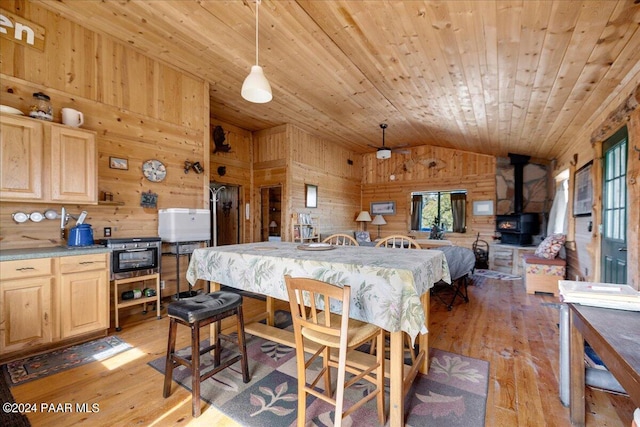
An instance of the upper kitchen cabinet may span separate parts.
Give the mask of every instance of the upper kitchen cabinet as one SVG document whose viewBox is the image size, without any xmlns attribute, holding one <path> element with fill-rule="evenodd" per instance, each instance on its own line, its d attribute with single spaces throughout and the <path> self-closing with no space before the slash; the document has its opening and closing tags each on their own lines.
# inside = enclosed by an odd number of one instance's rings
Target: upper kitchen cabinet
<svg viewBox="0 0 640 427">
<path fill-rule="evenodd" d="M 97 203 L 97 160 L 96 133 L 62 125 L 51 124 L 45 127 L 45 137 L 50 144 L 50 172 L 51 180 L 50 195 L 51 201 L 62 203 Z"/>
<path fill-rule="evenodd" d="M 24 201 L 50 203 L 97 204 L 97 152 L 95 132 L 18 116 L 0 115 L 0 161 L 2 168 L 0 175 L 0 201 Z"/>
<path fill-rule="evenodd" d="M 40 122 L 12 116 L 0 115 L 0 199 L 21 201 L 28 200 L 40 200 L 44 197 L 42 187 L 43 181 L 43 128 Z"/>
</svg>

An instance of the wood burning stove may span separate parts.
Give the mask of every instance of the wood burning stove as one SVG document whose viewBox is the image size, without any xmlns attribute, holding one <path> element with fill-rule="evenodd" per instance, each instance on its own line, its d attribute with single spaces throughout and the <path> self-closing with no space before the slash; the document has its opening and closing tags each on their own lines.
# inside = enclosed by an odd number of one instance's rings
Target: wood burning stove
<svg viewBox="0 0 640 427">
<path fill-rule="evenodd" d="M 537 213 L 519 213 L 521 214 L 497 215 L 496 220 L 496 231 L 501 232 L 501 243 L 505 244 L 526 245 L 532 243 L 532 236 L 539 233 L 539 219 Z"/>
<path fill-rule="evenodd" d="M 539 215 L 536 213 L 523 213 L 524 197 L 523 191 L 524 183 L 524 167 L 528 162 L 531 157 L 527 156 L 509 153 L 511 163 L 514 167 L 514 213 L 506 215 L 497 215 L 496 220 L 496 231 L 501 234 L 501 243 L 505 244 L 524 245 L 532 244 L 532 236 L 539 233 Z"/>
</svg>

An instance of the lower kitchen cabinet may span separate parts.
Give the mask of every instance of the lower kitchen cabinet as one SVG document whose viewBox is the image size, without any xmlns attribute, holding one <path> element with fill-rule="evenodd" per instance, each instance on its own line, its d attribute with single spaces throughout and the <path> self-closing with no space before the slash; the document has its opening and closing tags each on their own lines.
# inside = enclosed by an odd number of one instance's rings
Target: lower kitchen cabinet
<svg viewBox="0 0 640 427">
<path fill-rule="evenodd" d="M 61 339 L 67 338 L 103 329 L 109 329 L 109 284 L 107 270 L 107 254 L 66 257 L 60 258 L 60 291 Z"/>
<path fill-rule="evenodd" d="M 6 261 L 0 263 L 0 358 L 4 359 L 8 355 L 16 354 L 23 355 L 40 351 L 65 340 L 81 340 L 82 335 L 90 336 L 109 329 L 109 262 L 108 253 L 99 253 L 73 256 Z"/>
<path fill-rule="evenodd" d="M 3 262 L 0 277 L 0 354 L 23 350 L 45 344 L 50 343 L 53 337 L 52 291 L 55 279 L 55 269 L 54 260 L 50 258 Z"/>
</svg>

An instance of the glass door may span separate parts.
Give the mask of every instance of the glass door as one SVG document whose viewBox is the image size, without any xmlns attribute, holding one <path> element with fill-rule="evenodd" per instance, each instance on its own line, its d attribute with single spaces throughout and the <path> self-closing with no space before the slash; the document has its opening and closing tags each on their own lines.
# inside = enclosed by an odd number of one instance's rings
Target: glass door
<svg viewBox="0 0 640 427">
<path fill-rule="evenodd" d="M 627 279 L 627 243 L 626 239 L 627 221 L 627 196 L 626 181 L 628 136 L 626 125 L 606 141 L 603 146 L 604 159 L 603 182 L 603 225 L 601 251 L 602 272 L 601 281 L 608 283 L 626 284 Z"/>
</svg>

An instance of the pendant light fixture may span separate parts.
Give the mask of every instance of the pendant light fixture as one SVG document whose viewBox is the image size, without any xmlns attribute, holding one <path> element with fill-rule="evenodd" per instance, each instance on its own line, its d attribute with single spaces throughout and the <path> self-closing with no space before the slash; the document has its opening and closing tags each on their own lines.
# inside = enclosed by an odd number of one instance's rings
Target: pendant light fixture
<svg viewBox="0 0 640 427">
<path fill-rule="evenodd" d="M 388 159 L 391 157 L 391 150 L 385 146 L 385 131 L 387 127 L 387 123 L 382 123 L 381 122 L 380 127 L 382 130 L 382 146 L 377 148 L 376 158 L 381 160 Z"/>
<path fill-rule="evenodd" d="M 241 96 L 247 101 L 255 103 L 266 103 L 272 100 L 272 93 L 270 85 L 264 74 L 262 67 L 258 65 L 258 26 L 259 6 L 262 0 L 256 0 L 256 65 L 253 65 L 249 74 L 244 81 L 241 91 Z"/>
</svg>

